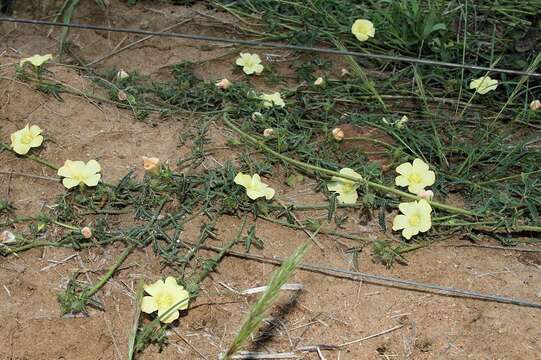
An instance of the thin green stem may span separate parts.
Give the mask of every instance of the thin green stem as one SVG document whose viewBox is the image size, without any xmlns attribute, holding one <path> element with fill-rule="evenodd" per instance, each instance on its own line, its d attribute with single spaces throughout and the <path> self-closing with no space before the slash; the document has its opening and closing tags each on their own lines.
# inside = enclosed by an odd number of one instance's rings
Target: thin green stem
<svg viewBox="0 0 541 360">
<path fill-rule="evenodd" d="M 135 248 L 137 244 L 133 244 L 128 245 L 119 256 L 115 262 L 104 276 L 100 280 L 99 282 L 95 284 L 92 288 L 88 289 L 85 293 L 86 296 L 91 297 L 101 289 L 113 275 L 130 254 Z"/>
<path fill-rule="evenodd" d="M 324 174 L 331 177 L 337 177 L 346 179 L 357 183 L 359 179 L 330 170 L 296 160 L 277 152 L 245 132 L 232 123 L 227 117 L 227 113 L 224 113 L 223 120 L 226 125 L 242 137 L 266 152 L 275 156 L 283 161 L 304 169 L 313 171 Z M 362 180 L 367 186 L 383 193 L 390 193 L 409 200 L 421 200 L 421 197 L 398 190 L 394 188 L 370 181 L 363 178 Z M 468 216 L 477 216 L 474 212 L 449 205 L 433 201 L 428 201 L 432 207 L 441 209 L 452 213 L 456 213 Z"/>
<path fill-rule="evenodd" d="M 33 155 L 22 155 L 15 153 L 15 151 L 9 146 L 1 141 L 0 142 L 0 148 L 2 148 L 11 152 L 17 155 L 22 156 L 41 164 L 52 169 L 56 171 L 59 167 L 45 160 Z"/>
</svg>

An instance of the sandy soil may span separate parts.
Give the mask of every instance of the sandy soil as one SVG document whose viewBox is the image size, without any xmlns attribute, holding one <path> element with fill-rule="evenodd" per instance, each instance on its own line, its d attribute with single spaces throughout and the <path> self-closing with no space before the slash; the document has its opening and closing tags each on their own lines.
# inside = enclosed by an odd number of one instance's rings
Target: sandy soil
<svg viewBox="0 0 541 360">
<path fill-rule="evenodd" d="M 369 336 L 399 326 L 391 332 L 336 350 L 322 352 L 327 359 L 541 359 L 541 312 L 536 309 L 442 296 L 334 278 L 299 270 L 290 282 L 304 284 L 303 292 L 285 292 L 258 334 L 259 342 L 248 349 L 255 351 L 284 352 L 311 345 L 335 345 Z M 0 259 L 0 359 L 126 359 L 127 340 L 132 322 L 135 284 L 138 279 L 154 280 L 168 273 L 149 249 L 132 254 L 122 268 L 97 296 L 105 303 L 105 311 L 92 310 L 89 317 L 61 317 L 56 297 L 75 271 L 84 271 L 83 280 L 95 282 L 121 251 L 120 246 L 76 252 L 66 249 L 42 249 Z M 189 153 L 190 144 L 179 145 L 179 135 L 190 126 L 190 118 L 182 115 L 166 121 L 156 118 L 143 122 L 135 120 L 132 112 L 67 94 L 59 101 L 15 80 L 13 66 L 21 57 L 56 51 L 58 30 L 47 36 L 48 28 L 0 23 L 0 135 L 7 142 L 10 133 L 30 122 L 46 129 L 48 138 L 39 155 L 59 165 L 67 158 L 100 160 L 106 181 L 116 181 L 131 169 L 141 177 L 140 156 L 151 155 L 174 162 Z M 360 254 L 360 271 L 537 301 L 541 302 L 541 258 L 535 254 L 525 255 L 515 251 L 453 246 L 458 240 L 408 254 L 409 266 L 395 265 L 391 270 L 373 262 L 368 250 Z M 274 267 L 257 262 L 228 257 L 220 265 L 217 272 L 204 282 L 202 294 L 170 333 L 170 344 L 161 352 L 150 346 L 139 359 L 217 358 L 217 354 L 226 349 L 256 296 L 241 297 L 229 289 L 242 290 L 266 284 Z M 167 76 L 167 66 L 185 60 L 201 61 L 221 58 L 198 66 L 197 73 L 211 79 L 227 76 L 234 81 L 232 48 L 174 39 L 152 39 L 96 65 L 99 69 L 115 67 L 159 78 Z M 189 8 L 161 5 L 147 0 L 130 9 L 118 1 L 112 1 L 106 12 L 89 2 L 78 8 L 76 21 L 159 30 L 188 18 L 186 23 L 174 30 L 207 34 L 222 34 L 234 31 L 234 20 L 200 6 Z M 35 163 L 4 152 L 0 154 L 0 197 L 15 205 L 17 215 L 31 215 L 54 205 L 56 197 L 64 191 L 59 182 L 5 173 L 11 171 L 54 178 L 53 172 Z M 109 53 L 120 43 L 126 44 L 138 38 L 133 35 L 72 31 L 71 35 L 77 55 L 90 61 Z M 265 239 L 266 247 L 252 252 L 270 256 L 286 256 L 306 238 L 306 234 L 258 220 L 258 235 Z M 333 236 L 317 235 L 325 250 L 312 246 L 304 261 L 345 269 L 352 269 L 352 258 Z M 75 70 L 58 64 L 49 67 L 54 77 L 80 90 L 99 91 Z M 43 17 L 52 15 L 60 2 L 18 3 L 17 16 Z M 240 223 L 239 219 L 225 218 L 217 225 L 219 239 L 211 242 L 217 246 L 232 238 Z M 355 211 L 349 210 L 348 230 L 369 237 L 378 237 L 374 224 L 361 224 Z M 295 191 L 282 187 L 281 199 L 316 199 L 318 195 L 310 195 L 313 185 L 309 180 Z M 213 123 L 211 131 L 212 146 L 223 146 L 230 133 Z M 207 166 L 216 166 L 229 156 L 230 152 L 216 153 Z M 194 239 L 199 232 L 196 222 L 186 227 L 184 237 Z M 301 359 L 318 359 L 318 353 L 295 353 Z M 54 238 L 55 233 L 48 231 L 42 236 Z"/>
</svg>

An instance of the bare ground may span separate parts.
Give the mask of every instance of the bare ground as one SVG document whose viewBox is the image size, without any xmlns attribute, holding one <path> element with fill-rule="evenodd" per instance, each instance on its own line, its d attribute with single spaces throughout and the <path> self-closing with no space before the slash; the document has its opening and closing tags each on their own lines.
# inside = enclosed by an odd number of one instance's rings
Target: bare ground
<svg viewBox="0 0 541 360">
<path fill-rule="evenodd" d="M 299 270 L 290 282 L 303 283 L 305 290 L 299 293 L 285 292 L 265 324 L 258 343 L 249 349 L 256 351 L 285 352 L 309 345 L 335 345 L 369 336 L 402 325 L 391 332 L 336 350 L 322 352 L 327 359 L 541 359 L 540 310 L 515 306 L 449 297 L 328 277 Z M 74 271 L 84 271 L 83 279 L 95 283 L 120 252 L 119 247 L 78 251 L 63 249 L 40 249 L 0 259 L 0 359 L 120 359 L 126 357 L 127 341 L 133 315 L 135 282 L 142 277 L 151 282 L 167 273 L 149 249 L 132 254 L 122 268 L 97 296 L 105 303 L 105 311 L 93 310 L 88 317 L 61 317 L 56 297 Z M 165 121 L 155 118 L 142 122 L 135 120 L 132 113 L 79 97 L 65 95 L 62 102 L 14 79 L 13 66 L 3 66 L 35 53 L 55 52 L 57 45 L 57 30 L 48 39 L 46 28 L 0 24 L 1 53 L 0 96 L 0 127 L 2 139 L 7 142 L 10 133 L 30 122 L 46 129 L 48 140 L 38 155 L 60 165 L 66 159 L 98 159 L 102 165 L 105 181 L 115 182 L 132 168 L 141 177 L 140 156 L 147 155 L 169 160 L 171 164 L 189 153 L 189 144 L 179 146 L 179 134 L 192 126 L 188 115 Z M 408 254 L 409 266 L 396 265 L 390 270 L 373 262 L 367 250 L 360 255 L 360 271 L 538 301 L 541 290 L 540 260 L 537 254 L 525 256 L 515 251 L 452 246 L 462 242 L 458 239 Z M 274 266 L 227 256 L 212 276 L 204 281 L 202 293 L 170 333 L 170 344 L 161 351 L 155 347 L 148 348 L 140 359 L 202 358 L 193 348 L 211 360 L 226 349 L 255 297 L 241 297 L 229 289 L 242 290 L 266 284 Z M 200 7 L 188 8 L 158 5 L 146 1 L 131 9 L 113 1 L 106 13 L 88 4 L 79 8 L 76 21 L 159 30 L 190 17 L 177 31 L 217 34 L 232 30 L 231 26 L 217 27 L 208 15 L 229 22 L 234 20 Z M 156 78 L 167 76 L 167 66 L 185 60 L 201 61 L 220 57 L 233 49 L 182 40 L 164 38 L 151 40 L 97 64 L 99 68 L 116 67 L 139 72 Z M 54 205 L 56 197 L 64 190 L 58 182 L 5 173 L 12 171 L 25 174 L 55 177 L 53 172 L 33 162 L 2 152 L 0 156 L 0 196 L 15 205 L 17 215 L 30 215 Z M 268 256 L 286 256 L 306 238 L 306 234 L 258 220 L 258 235 L 265 239 L 265 249 L 251 251 Z M 72 31 L 71 36 L 80 56 L 90 61 L 110 52 L 121 41 L 125 44 L 137 38 L 130 35 Z M 352 268 L 351 257 L 333 236 L 317 235 L 325 250 L 312 246 L 304 261 L 340 268 Z M 197 72 L 209 79 L 227 77 L 236 80 L 232 72 L 233 54 L 220 60 L 200 65 Z M 90 81 L 72 69 L 53 64 L 50 69 L 56 78 L 80 90 L 95 91 Z M 271 179 L 272 185 L 279 189 L 279 199 L 316 200 L 320 198 L 312 193 L 313 185 L 308 181 L 294 191 L 281 185 L 278 179 Z M 350 210 L 348 230 L 369 237 L 381 236 L 375 224 L 360 224 L 356 212 Z M 212 242 L 218 246 L 233 237 L 240 223 L 239 219 L 225 218 L 218 226 L 219 240 Z M 212 146 L 223 146 L 230 133 L 214 123 L 211 130 Z M 206 160 L 205 166 L 219 166 L 232 152 L 225 150 Z M 183 235 L 187 239 L 196 239 L 199 222 L 188 225 Z M 318 359 L 318 353 L 296 353 L 302 359 Z M 21 8 L 18 14 L 28 16 L 37 9 Z M 54 6 L 38 9 L 50 15 Z M 42 236 L 54 238 L 56 233 L 48 231 Z"/>
</svg>

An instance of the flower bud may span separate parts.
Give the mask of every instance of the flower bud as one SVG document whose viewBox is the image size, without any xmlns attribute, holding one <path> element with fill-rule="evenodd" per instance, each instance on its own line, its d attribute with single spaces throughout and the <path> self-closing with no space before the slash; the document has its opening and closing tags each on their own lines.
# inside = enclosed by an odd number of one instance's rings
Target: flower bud
<svg viewBox="0 0 541 360">
<path fill-rule="evenodd" d="M 340 141 L 344 138 L 344 133 L 342 129 L 338 128 L 334 128 L 332 131 L 332 134 L 335 140 Z"/>
<path fill-rule="evenodd" d="M 320 86 L 324 84 L 324 79 L 322 77 L 318 77 L 314 82 L 315 87 L 316 86 Z"/>
<path fill-rule="evenodd" d="M 540 109 L 541 107 L 541 101 L 539 100 L 535 100 L 531 102 L 529 106 L 532 111 L 536 111 Z"/>
<path fill-rule="evenodd" d="M 0 235 L 0 243 L 7 244 L 11 244 L 16 242 L 16 236 L 11 232 L 7 230 L 4 230 Z"/>
<path fill-rule="evenodd" d="M 221 89 L 225 90 L 229 88 L 232 84 L 227 78 L 223 78 L 223 79 L 216 83 L 216 86 Z"/>
<path fill-rule="evenodd" d="M 125 71 L 121 69 L 117 72 L 116 76 L 118 80 L 122 80 L 128 78 L 129 76 L 129 74 Z"/>
<path fill-rule="evenodd" d="M 253 114 L 252 112 L 251 118 L 253 121 L 257 121 L 257 119 L 263 117 L 263 115 L 259 112 L 254 112 Z"/>
<path fill-rule="evenodd" d="M 425 199 L 431 201 L 434 195 L 434 193 L 430 190 L 425 190 L 419 193 L 418 192 L 418 196 Z"/>
<path fill-rule="evenodd" d="M 143 161 L 143 166 L 146 172 L 153 175 L 157 175 L 159 173 L 160 169 L 160 162 L 159 158 L 153 157 L 148 157 L 144 156 L 142 157 Z"/>
<path fill-rule="evenodd" d="M 268 128 L 264 130 L 263 135 L 265 137 L 269 137 L 273 135 L 274 130 L 272 128 Z"/>
<path fill-rule="evenodd" d="M 88 239 L 92 237 L 92 230 L 88 227 L 83 227 L 81 230 L 81 232 L 82 236 L 86 239 Z"/>
<path fill-rule="evenodd" d="M 408 118 L 405 114 L 400 120 L 396 121 L 396 123 L 394 124 L 397 129 L 401 129 L 405 126 L 409 119 Z"/>
<path fill-rule="evenodd" d="M 123 90 L 119 90 L 117 94 L 117 97 L 119 101 L 123 101 L 122 102 L 127 100 L 127 95 Z"/>
</svg>

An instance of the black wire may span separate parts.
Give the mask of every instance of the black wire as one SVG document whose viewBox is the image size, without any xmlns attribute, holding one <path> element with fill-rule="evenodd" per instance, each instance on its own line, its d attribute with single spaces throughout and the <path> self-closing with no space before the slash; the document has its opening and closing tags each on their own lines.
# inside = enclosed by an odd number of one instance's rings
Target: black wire
<svg viewBox="0 0 541 360">
<path fill-rule="evenodd" d="M 362 53 L 354 51 L 345 51 L 334 49 L 302 46 L 251 40 L 232 39 L 210 36 L 170 32 L 158 32 L 138 29 L 122 28 L 114 28 L 87 24 L 65 23 L 28 19 L 20 19 L 9 17 L 0 17 L 0 22 L 9 22 L 27 24 L 52 26 L 101 31 L 128 33 L 156 36 L 181 38 L 199 41 L 208 41 L 257 47 L 264 47 L 300 51 L 325 53 L 346 56 L 351 56 L 363 58 L 414 63 L 416 64 L 435 65 L 445 67 L 485 71 L 535 77 L 541 77 L 541 73 L 499 68 L 493 68 L 481 66 L 465 64 L 461 64 L 409 57 L 367 53 Z"/>
</svg>

